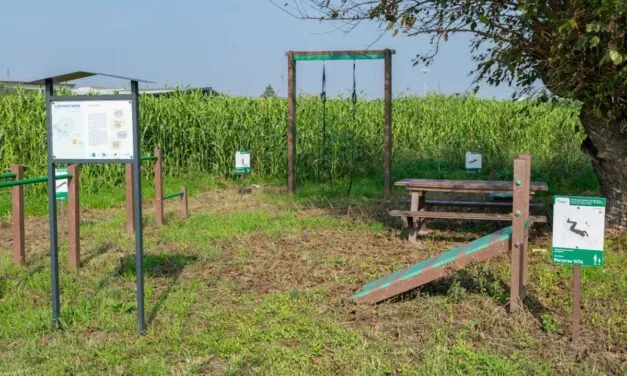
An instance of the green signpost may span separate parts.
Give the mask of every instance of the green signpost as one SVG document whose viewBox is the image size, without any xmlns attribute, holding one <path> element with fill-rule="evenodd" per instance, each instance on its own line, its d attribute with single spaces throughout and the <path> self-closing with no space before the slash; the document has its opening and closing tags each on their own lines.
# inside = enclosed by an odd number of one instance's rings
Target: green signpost
<svg viewBox="0 0 627 376">
<path fill-rule="evenodd" d="M 576 345 L 579 341 L 579 328 L 581 309 L 581 266 L 603 267 L 604 263 L 604 236 L 606 199 L 602 197 L 562 196 L 554 196 L 552 255 L 553 263 L 560 264 L 573 265 L 573 287 L 572 332 L 572 342 Z"/>
</svg>

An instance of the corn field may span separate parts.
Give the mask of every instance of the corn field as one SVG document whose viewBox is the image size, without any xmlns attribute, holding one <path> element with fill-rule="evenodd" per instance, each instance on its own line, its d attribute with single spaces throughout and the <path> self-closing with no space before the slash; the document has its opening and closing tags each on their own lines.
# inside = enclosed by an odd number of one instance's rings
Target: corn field
<svg viewBox="0 0 627 376">
<path fill-rule="evenodd" d="M 532 104 L 523 102 L 489 100 L 465 96 L 430 96 L 425 98 L 401 97 L 393 100 L 394 165 L 423 160 L 437 160 L 459 165 L 468 149 L 480 151 L 484 154 L 484 166 L 491 168 L 508 167 L 515 156 L 524 151 L 532 152 L 535 166 L 553 166 L 560 169 L 585 167 L 589 164 L 578 149 L 584 134 L 578 131 L 578 108 L 573 105 Z M 286 141 L 287 103 L 283 97 L 266 99 L 220 96 L 206 96 L 192 92 L 179 92 L 169 96 L 141 96 L 142 147 L 144 156 L 156 148 L 161 148 L 165 156 L 165 173 L 171 175 L 202 173 L 228 175 L 234 167 L 234 152 L 240 148 L 252 151 L 253 174 L 260 177 L 282 177 L 286 175 L 287 161 Z M 383 163 L 383 100 L 359 101 L 353 113 L 349 99 L 335 98 L 327 102 L 327 146 L 322 145 L 322 104 L 317 97 L 302 97 L 298 99 L 297 124 L 298 175 L 300 179 L 313 180 L 326 176 L 336 178 L 350 174 L 365 175 L 381 172 Z M 0 95 L 0 172 L 7 170 L 13 162 L 23 164 L 27 169 L 27 177 L 45 175 L 46 157 L 46 139 L 44 101 L 42 93 Z M 92 165 L 84 167 L 82 177 L 84 189 L 95 190 L 101 186 L 121 185 L 124 178 L 122 165 Z"/>
</svg>

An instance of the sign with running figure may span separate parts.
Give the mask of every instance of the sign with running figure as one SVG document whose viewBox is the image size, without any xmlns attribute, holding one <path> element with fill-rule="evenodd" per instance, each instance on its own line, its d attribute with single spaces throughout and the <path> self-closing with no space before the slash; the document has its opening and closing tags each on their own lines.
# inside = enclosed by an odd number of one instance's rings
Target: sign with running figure
<svg viewBox="0 0 627 376">
<path fill-rule="evenodd" d="M 552 256 L 553 263 L 600 267 L 604 266 L 604 236 L 606 199 L 602 197 L 554 196 Z"/>
<path fill-rule="evenodd" d="M 249 173 L 251 172 L 250 157 L 250 151 L 244 150 L 237 150 L 235 156 L 235 172 L 239 174 Z"/>
</svg>

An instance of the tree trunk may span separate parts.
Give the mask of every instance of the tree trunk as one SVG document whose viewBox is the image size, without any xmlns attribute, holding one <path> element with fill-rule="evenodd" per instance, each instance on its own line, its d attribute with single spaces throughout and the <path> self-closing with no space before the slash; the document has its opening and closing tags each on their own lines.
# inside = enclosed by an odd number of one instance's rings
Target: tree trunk
<svg viewBox="0 0 627 376">
<path fill-rule="evenodd" d="M 580 114 L 580 119 L 587 135 L 581 146 L 582 150 L 591 157 L 593 167 L 599 181 L 602 195 L 607 198 L 606 217 L 608 225 L 613 228 L 624 229 L 627 225 L 627 122 L 624 111 L 618 117 L 584 105 Z"/>
</svg>

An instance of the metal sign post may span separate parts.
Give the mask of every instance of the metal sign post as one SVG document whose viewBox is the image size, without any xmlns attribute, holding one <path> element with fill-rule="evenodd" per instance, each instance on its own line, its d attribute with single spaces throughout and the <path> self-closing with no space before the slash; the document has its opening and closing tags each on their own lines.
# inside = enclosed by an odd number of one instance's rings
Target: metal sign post
<svg viewBox="0 0 627 376">
<path fill-rule="evenodd" d="M 581 266 L 603 267 L 604 261 L 604 236 L 606 199 L 601 197 L 563 196 L 554 196 L 554 202 L 552 256 L 553 263 L 573 265 L 573 289 L 572 328 L 572 344 L 578 344 L 580 335 L 581 295 Z"/>
<path fill-rule="evenodd" d="M 139 106 L 139 95 L 138 84 L 140 80 L 110 75 L 80 71 L 30 82 L 33 84 L 45 84 L 48 167 L 48 188 L 50 243 L 52 316 L 54 329 L 60 327 L 60 301 L 57 220 L 57 194 L 55 174 L 56 163 L 69 164 L 89 163 L 94 164 L 108 163 L 133 164 L 132 174 L 134 207 L 136 279 L 137 291 L 137 310 L 138 330 L 140 334 L 145 331 L 143 247 L 141 183 L 141 162 Z M 100 75 L 131 80 L 131 95 L 105 96 L 55 96 L 52 84 L 92 76 Z M 78 179 L 78 169 L 74 168 L 75 174 L 74 178 Z M 72 188 L 78 190 L 77 179 Z"/>
</svg>

